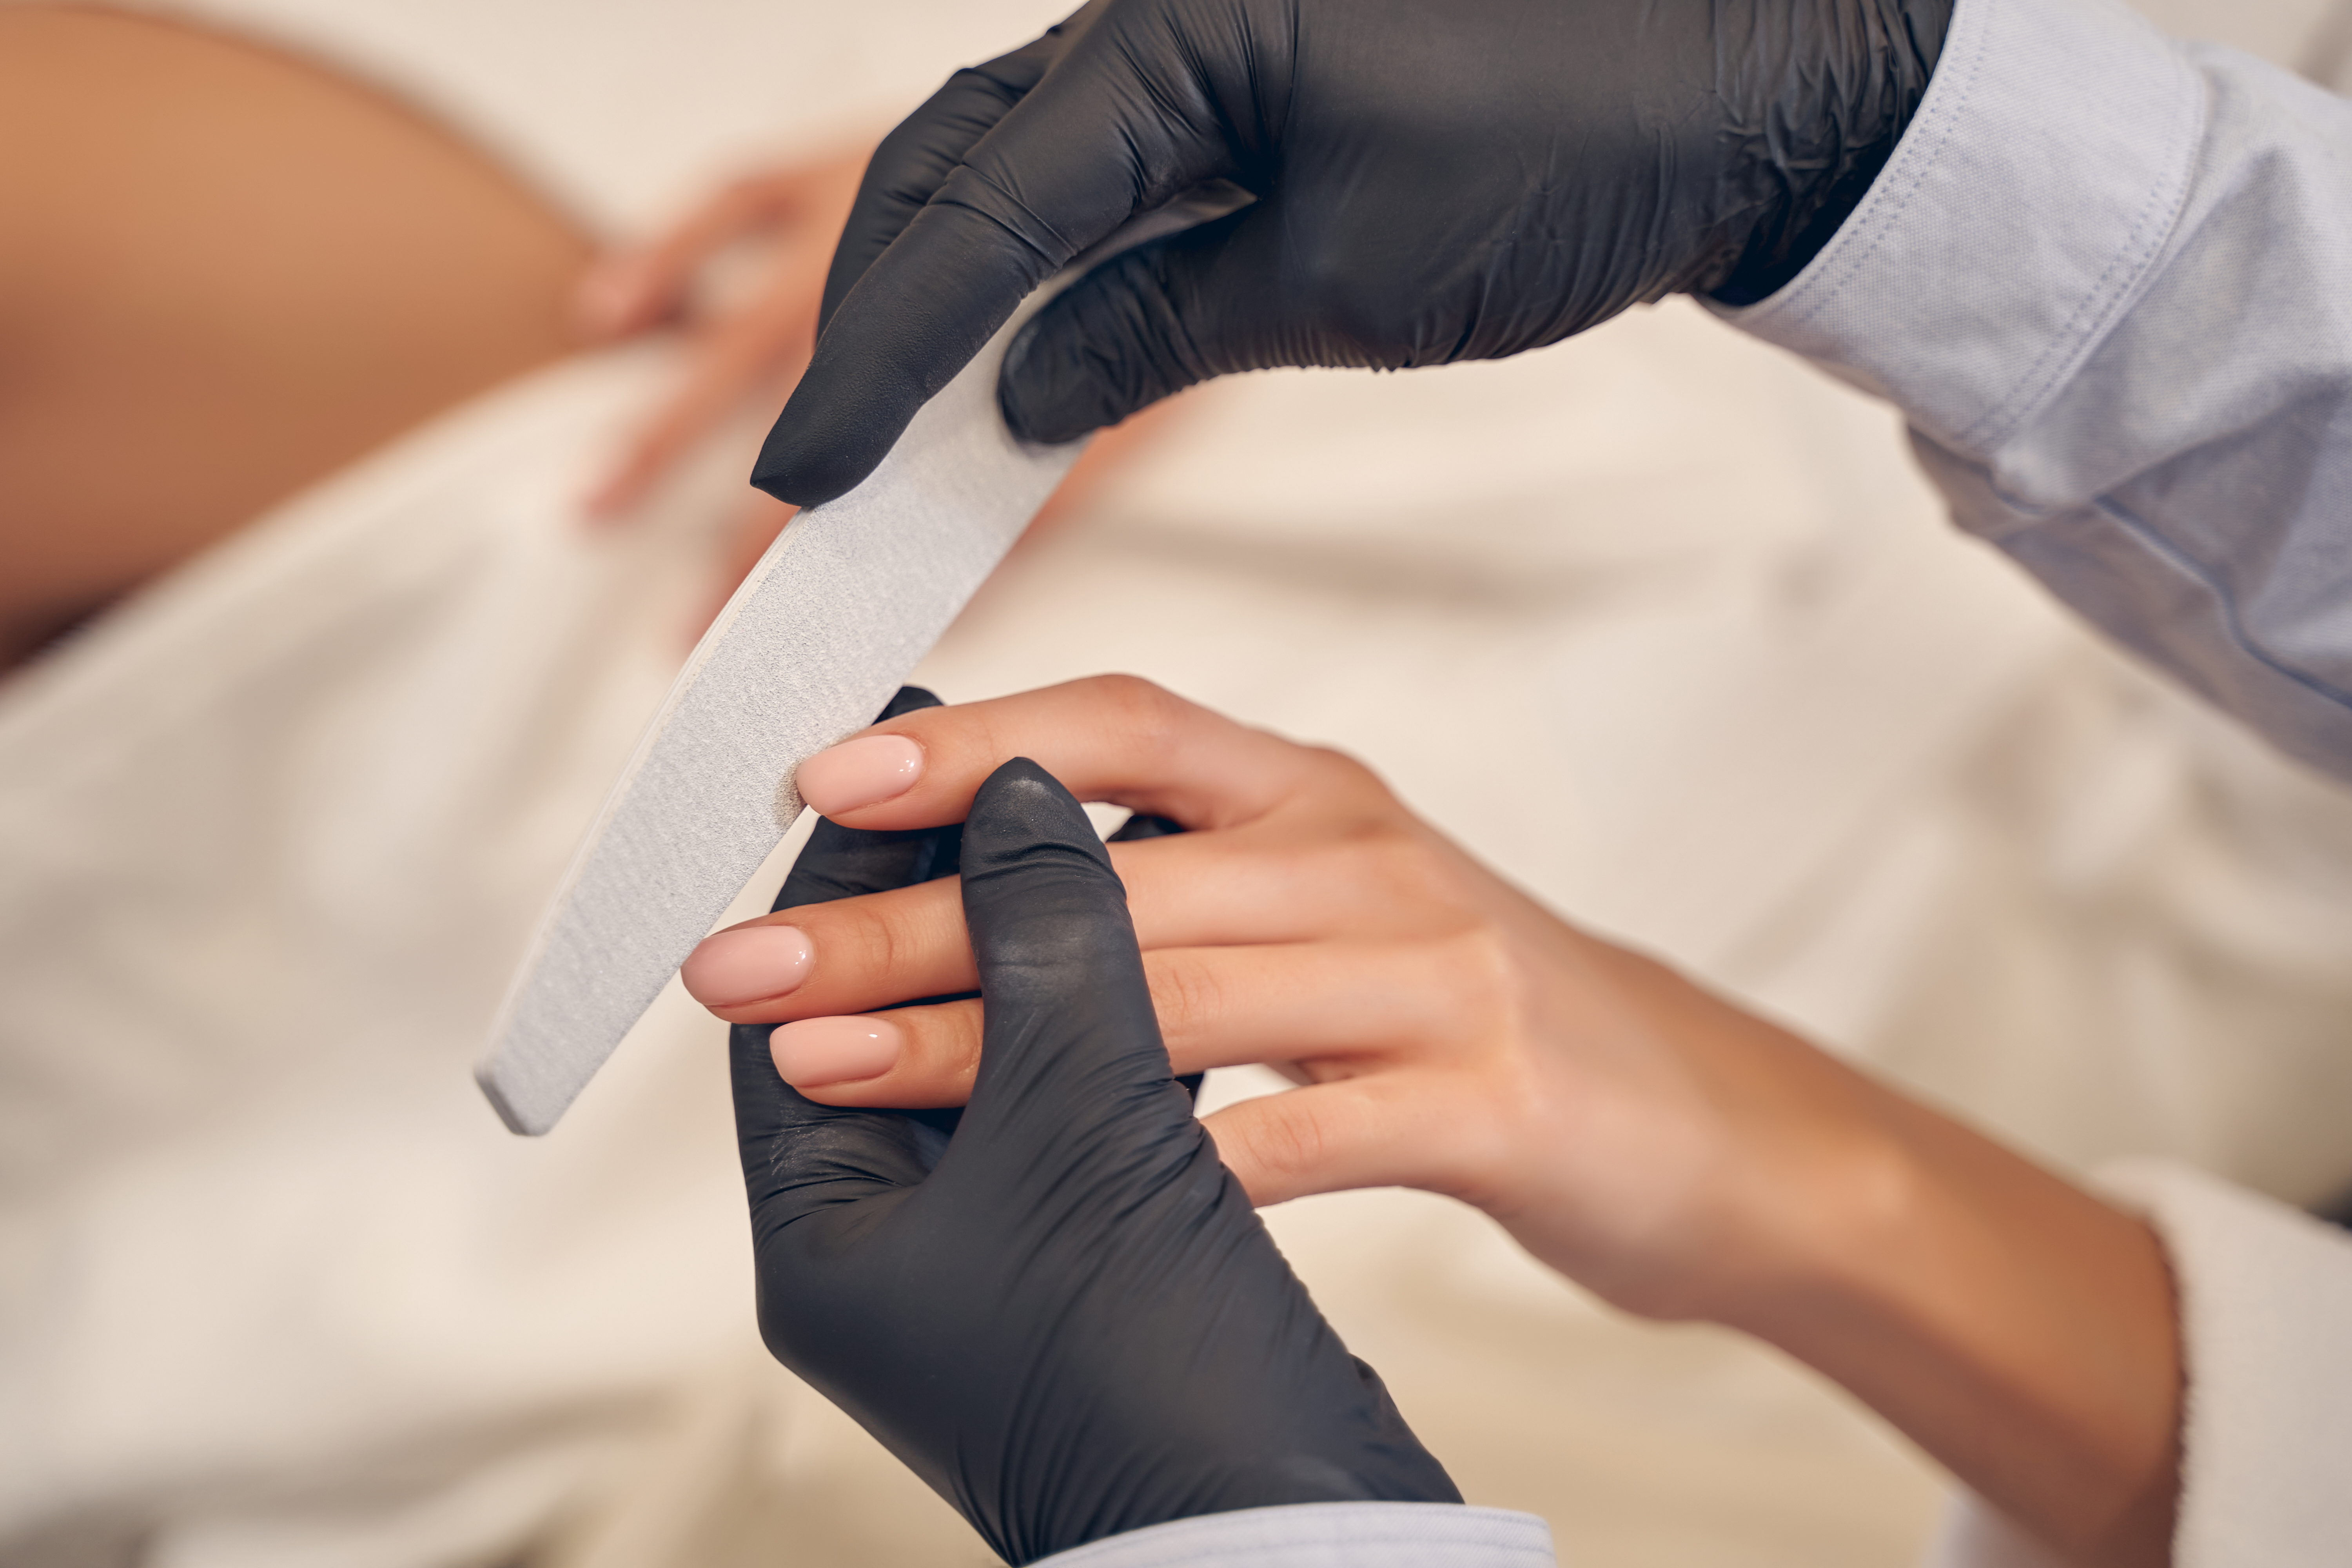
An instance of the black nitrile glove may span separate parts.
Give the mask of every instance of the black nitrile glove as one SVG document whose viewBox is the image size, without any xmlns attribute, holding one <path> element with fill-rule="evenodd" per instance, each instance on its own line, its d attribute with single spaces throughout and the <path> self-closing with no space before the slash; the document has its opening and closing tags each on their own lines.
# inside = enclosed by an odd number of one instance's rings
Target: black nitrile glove
<svg viewBox="0 0 2352 1568">
<path fill-rule="evenodd" d="M 922 403 L 947 383 L 1037 284 L 1127 219 L 1213 179 L 1234 182 L 1260 198 L 1239 213 L 1111 260 L 1048 305 L 1013 344 L 1000 386 L 1006 419 L 1026 439 L 1065 442 L 1209 376 L 1283 364 L 1401 368 L 1506 356 L 1549 343 L 1675 290 L 1757 300 L 1794 276 L 1859 201 L 1926 92 L 1954 0 L 1097 0 L 1034 44 L 956 77 L 884 142 L 869 168 L 826 287 L 816 354 L 761 452 L 753 482 L 785 500 L 814 505 L 869 474 Z"/>
<path fill-rule="evenodd" d="M 1035 763 L 1016 759 L 991 775 L 961 828 L 876 835 L 820 824 L 776 906 L 884 889 L 957 869 L 986 1009 L 982 1068 L 962 1111 L 863 1111 L 815 1106 L 780 1079 L 767 1049 L 771 1026 L 736 1026 L 731 1045 L 739 1132 L 753 1219 L 761 1330 L 776 1357 L 856 1418 L 959 1510 L 1008 1562 L 1020 1564 L 1098 1538 L 1192 1515 L 1294 1502 L 1371 1500 L 1460 1502 L 1459 1493 L 1396 1412 L 1376 1374 L 1347 1353 L 1279 1253 L 1171 1075 L 1119 880 L 1082 810 Z M 890 711 L 929 705 L 928 694 L 903 693 Z"/>
</svg>

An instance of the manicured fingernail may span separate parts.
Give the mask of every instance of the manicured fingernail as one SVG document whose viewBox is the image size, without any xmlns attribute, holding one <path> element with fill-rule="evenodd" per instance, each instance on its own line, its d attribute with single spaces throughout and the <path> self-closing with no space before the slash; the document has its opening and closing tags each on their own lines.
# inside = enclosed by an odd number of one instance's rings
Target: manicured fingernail
<svg viewBox="0 0 2352 1568">
<path fill-rule="evenodd" d="M 681 965 L 680 979 L 689 994 L 707 1006 L 736 1006 L 783 994 L 796 988 L 806 977 L 814 959 L 813 944 L 803 931 L 789 925 L 760 925 L 724 931 L 704 940 Z"/>
<path fill-rule="evenodd" d="M 873 1078 L 888 1070 L 898 1060 L 904 1043 L 904 1032 L 896 1023 L 871 1016 L 834 1016 L 811 1019 L 782 1025 L 771 1037 L 772 1057 L 780 1076 L 798 1089 L 816 1089 Z"/>
<path fill-rule="evenodd" d="M 910 789 L 920 777 L 924 763 L 922 749 L 909 738 L 893 733 L 855 738 L 809 758 L 799 765 L 794 783 L 804 803 L 828 818 L 898 797 Z"/>
</svg>

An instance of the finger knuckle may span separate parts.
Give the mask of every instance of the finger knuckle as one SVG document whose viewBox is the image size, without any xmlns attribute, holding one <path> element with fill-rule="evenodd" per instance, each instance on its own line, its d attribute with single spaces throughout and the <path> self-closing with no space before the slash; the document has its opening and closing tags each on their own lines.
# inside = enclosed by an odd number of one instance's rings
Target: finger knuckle
<svg viewBox="0 0 2352 1568">
<path fill-rule="evenodd" d="M 917 1047 L 916 1054 L 925 1079 L 943 1088 L 966 1089 L 976 1074 L 982 1047 L 982 1014 L 976 1002 L 958 1001 L 909 1009 L 899 1016 L 910 1026 Z"/>
<path fill-rule="evenodd" d="M 1491 921 L 1477 921 L 1452 932 L 1436 943 L 1432 952 L 1439 984 L 1455 998 L 1455 1005 L 1477 1015 L 1503 1015 L 1495 1023 L 1524 1016 L 1529 1005 L 1528 977 L 1515 942 Z"/>
<path fill-rule="evenodd" d="M 1359 788 L 1369 785 L 1386 795 L 1386 790 L 1373 769 L 1349 752 L 1331 746 L 1313 745 L 1302 747 L 1321 782 L 1328 785 Z"/>
<path fill-rule="evenodd" d="M 1163 1035 L 1172 1041 L 1204 1033 L 1223 1012 L 1224 986 L 1208 964 L 1188 958 L 1166 958 L 1150 965 L 1150 983 L 1153 1003 Z"/>
<path fill-rule="evenodd" d="M 1294 1186 L 1307 1179 L 1327 1163 L 1332 1144 L 1332 1131 L 1325 1108 L 1311 1096 L 1298 1096 L 1296 1102 L 1279 1106 L 1279 1110 L 1250 1125 L 1245 1147 L 1250 1159 L 1273 1186 Z"/>
<path fill-rule="evenodd" d="M 1404 821 L 1385 815 L 1358 818 L 1341 825 L 1334 847 L 1344 885 L 1356 896 L 1391 908 L 1406 907 L 1431 917 L 1454 910 L 1460 898 L 1454 868 L 1444 850 Z"/>
<path fill-rule="evenodd" d="M 855 954 L 854 961 L 866 974 L 895 974 L 907 955 L 907 944 L 897 922 L 882 912 L 869 909 L 861 911 L 846 924 L 845 934 Z"/>
<path fill-rule="evenodd" d="M 838 927 L 827 931 L 828 946 L 838 946 L 847 962 L 841 969 L 884 986 L 918 981 L 929 966 L 927 959 L 949 940 L 943 922 L 949 913 L 933 885 L 925 884 L 868 895 L 843 905 L 837 912 Z"/>
<path fill-rule="evenodd" d="M 1147 767 L 1160 767 L 1171 754 L 1193 710 L 1192 705 L 1148 679 L 1126 674 L 1114 674 L 1091 678 L 1089 700 L 1101 710 L 1102 723 L 1118 737 L 1125 751 Z"/>
<path fill-rule="evenodd" d="M 1378 771 L 1351 754 L 1332 747 L 1300 747 L 1305 756 L 1307 781 L 1320 809 L 1349 818 L 1393 821 L 1402 825 L 1411 818 Z"/>
<path fill-rule="evenodd" d="M 1189 705 L 1161 686 L 1143 677 L 1117 673 L 1094 678 L 1093 685 L 1097 700 L 1110 709 L 1113 719 L 1123 728 L 1133 731 L 1154 732 L 1172 728 L 1178 717 Z"/>
</svg>

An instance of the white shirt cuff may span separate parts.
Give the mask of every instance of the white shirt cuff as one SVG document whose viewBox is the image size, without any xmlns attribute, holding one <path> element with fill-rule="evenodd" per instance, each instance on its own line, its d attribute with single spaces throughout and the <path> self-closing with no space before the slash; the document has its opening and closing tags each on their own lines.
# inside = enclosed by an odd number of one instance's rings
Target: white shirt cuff
<svg viewBox="0 0 2352 1568">
<path fill-rule="evenodd" d="M 1548 1525 L 1538 1516 L 1507 1510 L 1434 1503 L 1339 1502 L 1256 1509 L 1200 1516 L 1118 1535 L 1042 1560 L 1032 1568 L 1187 1568 L 1198 1564 L 1226 1568 L 1554 1568 L 1556 1562 Z"/>
</svg>

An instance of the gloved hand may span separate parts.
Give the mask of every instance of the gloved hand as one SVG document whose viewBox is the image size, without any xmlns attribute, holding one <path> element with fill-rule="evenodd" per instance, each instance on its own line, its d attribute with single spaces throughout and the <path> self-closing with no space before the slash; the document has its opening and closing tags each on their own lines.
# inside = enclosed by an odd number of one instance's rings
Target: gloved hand
<svg viewBox="0 0 2352 1568">
<path fill-rule="evenodd" d="M 831 500 L 870 473 L 922 403 L 947 383 L 1037 284 L 1125 220 L 1213 179 L 1235 182 L 1259 198 L 1241 212 L 1109 261 L 1047 306 L 1013 345 L 1000 387 L 1007 421 L 1024 438 L 1065 442 L 1206 377 L 1278 364 L 1403 368 L 1508 355 L 1552 342 L 1675 290 L 1757 300 L 1794 276 L 1859 201 L 1926 92 L 1953 0 L 1097 0 L 1034 44 L 956 77 L 883 142 L 868 170 L 825 287 L 816 355 L 762 449 L 754 484 L 802 505 Z"/>
<path fill-rule="evenodd" d="M 777 1358 L 849 1413 L 964 1514 L 998 1553 L 1015 1565 L 1110 1534 L 1193 1515 L 1291 1502 L 1371 1500 L 1460 1502 L 1459 1492 L 1403 1422 L 1372 1370 L 1350 1357 L 1291 1272 L 1171 1076 L 1119 879 L 1083 812 L 1035 763 L 1015 759 L 988 778 L 961 827 L 874 834 L 820 824 L 776 907 L 901 887 L 957 870 L 986 1013 L 980 1076 L 962 1111 L 873 1111 L 820 1107 L 791 1089 L 769 1059 L 770 1026 L 736 1026 L 731 1056 L 739 1132 L 753 1219 L 762 1335 Z M 910 689 L 884 717 L 936 701 Z"/>
</svg>

